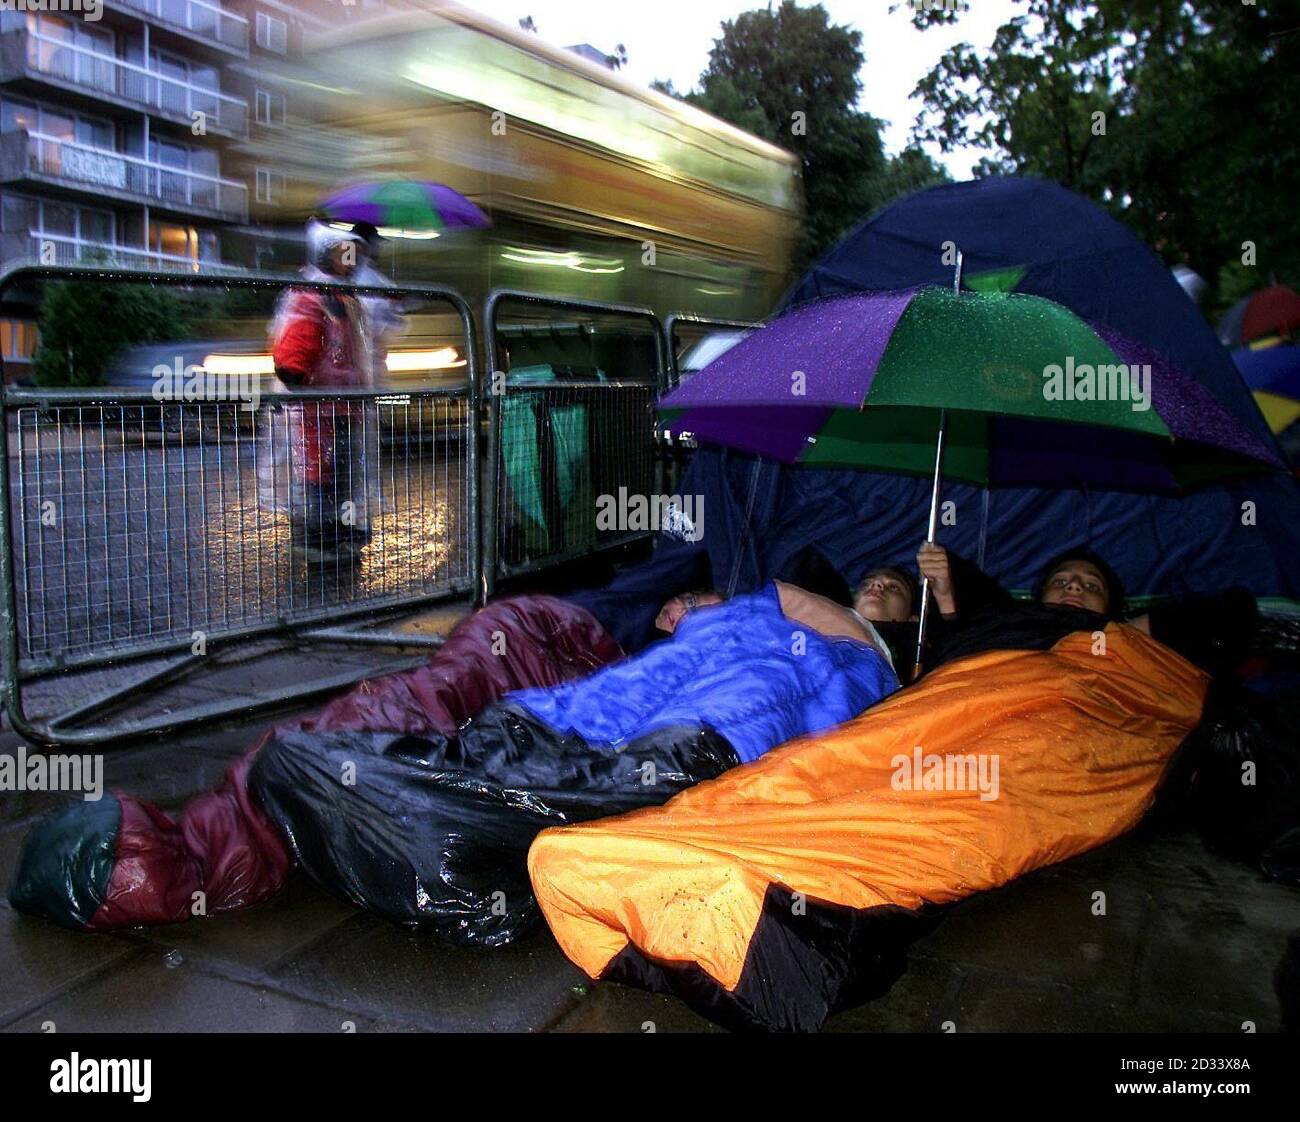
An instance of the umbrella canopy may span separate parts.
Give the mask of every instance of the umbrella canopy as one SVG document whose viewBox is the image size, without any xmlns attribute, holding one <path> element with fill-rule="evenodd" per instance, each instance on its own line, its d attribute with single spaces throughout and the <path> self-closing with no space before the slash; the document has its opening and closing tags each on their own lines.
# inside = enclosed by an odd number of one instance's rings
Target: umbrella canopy
<svg viewBox="0 0 1300 1122">
<path fill-rule="evenodd" d="M 1250 295 L 1233 306 L 1218 323 L 1217 332 L 1225 346 L 1234 347 L 1272 336 L 1291 338 L 1300 327 L 1300 295 L 1286 285 L 1275 284 Z"/>
<path fill-rule="evenodd" d="M 1278 394 L 1300 399 L 1300 346 L 1290 345 L 1281 345 L 1264 348 L 1239 348 L 1233 351 L 1232 357 L 1243 378 L 1252 391 L 1266 390 Z"/>
<path fill-rule="evenodd" d="M 1123 490 L 1175 491 L 1224 474 L 1283 467 L 1272 449 L 1230 417 L 1206 390 L 1150 348 L 1080 319 L 1066 308 L 1038 296 L 925 288 L 833 298 L 799 307 L 745 339 L 660 403 L 672 429 L 788 463 L 930 474 L 942 415 L 947 417 L 943 474 L 979 485 L 1079 484 Z"/>
<path fill-rule="evenodd" d="M 1260 349 L 1240 348 L 1233 351 L 1233 359 L 1244 380 L 1254 393 L 1255 399 L 1273 432 L 1280 433 L 1300 418 L 1300 346 L 1283 345 Z"/>
<path fill-rule="evenodd" d="M 457 191 L 443 184 L 413 180 L 383 180 L 356 184 L 338 191 L 323 200 L 322 206 L 329 217 L 341 221 L 370 224 L 384 230 L 411 233 L 439 233 L 446 229 L 487 227 L 491 222 L 479 207 Z"/>
</svg>

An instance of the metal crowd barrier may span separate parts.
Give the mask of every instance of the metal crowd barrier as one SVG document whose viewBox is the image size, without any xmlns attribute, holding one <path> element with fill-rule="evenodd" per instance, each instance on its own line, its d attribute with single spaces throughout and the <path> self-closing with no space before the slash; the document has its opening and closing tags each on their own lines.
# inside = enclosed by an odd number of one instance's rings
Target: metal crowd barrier
<svg viewBox="0 0 1300 1122">
<path fill-rule="evenodd" d="M 486 506 L 484 524 L 484 596 L 491 594 L 498 579 L 535 571 L 650 536 L 650 528 L 634 528 L 635 514 L 627 504 L 636 496 L 652 495 L 657 481 L 654 405 L 666 368 L 662 327 L 649 308 L 556 298 L 510 290 L 497 290 L 485 303 L 484 330 L 492 355 L 500 353 L 502 305 L 516 305 L 528 311 L 601 316 L 644 327 L 654 354 L 653 369 L 641 377 L 623 378 L 616 371 L 591 381 L 560 377 L 534 382 L 515 380 L 510 370 L 494 370 L 489 377 Z"/>
<path fill-rule="evenodd" d="M 306 685 L 290 682 L 152 717 L 107 720 L 124 699 L 189 674 L 218 649 L 238 653 L 267 638 L 431 648 L 442 638 L 385 630 L 370 618 L 456 597 L 484 603 L 498 582 L 648 537 L 656 527 L 636 520 L 636 499 L 673 492 L 679 465 L 655 422 L 655 397 L 677 381 L 678 329 L 751 328 L 748 323 L 674 314 L 661 323 L 649 308 L 554 298 L 512 290 L 496 291 L 486 300 L 481 338 L 466 301 L 451 287 L 424 285 L 348 291 L 432 302 L 453 312 L 466 362 L 464 384 L 443 388 L 266 392 L 251 410 L 235 400 L 160 400 L 148 389 L 0 388 L 7 453 L 0 461 L 0 701 L 13 729 L 35 744 L 97 744 L 166 732 L 341 687 L 368 675 L 352 668 Z M 223 289 L 280 290 L 305 283 L 296 276 L 206 277 L 123 269 L 21 267 L 0 275 L 0 297 L 40 282 L 76 280 Z M 512 331 L 518 348 L 585 329 L 557 321 L 577 319 L 600 327 L 610 369 L 597 371 L 556 363 L 539 379 L 499 358 Z M 24 708 L 24 690 L 55 674 L 152 659 L 144 674 L 54 714 L 31 718 Z M 323 513 L 346 500 L 352 514 L 344 531 L 356 548 L 311 556 L 331 521 Z M 299 463 L 305 447 L 331 447 L 336 469 L 327 488 Z M 502 325 L 502 308 L 520 308 L 525 325 Z"/>
<path fill-rule="evenodd" d="M 663 322 L 667 359 L 664 392 L 675 388 L 680 383 L 681 375 L 679 368 L 679 327 L 692 327 L 703 332 L 729 330 L 751 331 L 763 325 L 759 322 L 708 317 L 684 312 L 673 312 L 666 315 Z"/>
<path fill-rule="evenodd" d="M 449 287 L 423 286 L 354 291 L 430 301 L 456 313 L 467 363 L 464 386 L 410 390 L 341 390 L 260 394 L 253 411 L 242 401 L 159 401 L 149 390 L 0 388 L 7 454 L 0 458 L 0 640 L 4 708 L 14 729 L 36 744 L 97 743 L 168 731 L 302 696 L 301 684 L 286 684 L 156 717 L 84 725 L 119 705 L 124 695 L 185 675 L 219 647 L 293 633 L 322 641 L 385 642 L 415 647 L 436 645 L 440 638 L 348 629 L 350 620 L 474 593 L 478 580 L 479 396 L 476 338 L 469 305 Z M 52 673 L 160 656 L 162 667 L 52 717 L 28 718 L 22 688 Z M 121 270 L 20 268 L 0 278 L 0 294 L 33 281 L 83 280 L 279 290 L 301 278 L 199 278 Z M 311 693 L 334 689 L 366 675 L 354 669 L 311 684 Z M 304 447 L 331 458 L 331 470 L 323 475 Z"/>
</svg>

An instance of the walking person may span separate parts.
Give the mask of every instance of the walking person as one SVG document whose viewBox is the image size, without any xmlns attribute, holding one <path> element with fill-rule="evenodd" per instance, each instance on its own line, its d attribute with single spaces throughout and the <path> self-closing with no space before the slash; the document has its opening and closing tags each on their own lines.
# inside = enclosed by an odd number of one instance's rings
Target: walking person
<svg viewBox="0 0 1300 1122">
<path fill-rule="evenodd" d="M 310 564 L 349 560 L 364 548 L 370 537 L 365 498 L 365 413 L 362 401 L 319 398 L 287 407 L 292 486 L 290 517 L 293 546 Z M 352 293 L 305 286 L 289 288 L 282 294 L 270 332 L 275 373 L 288 387 L 312 391 L 369 388 L 373 383 L 373 344 L 364 308 Z M 300 272 L 312 284 L 352 279 L 365 251 L 364 239 L 352 232 L 312 220 L 307 224 L 307 264 Z"/>
</svg>

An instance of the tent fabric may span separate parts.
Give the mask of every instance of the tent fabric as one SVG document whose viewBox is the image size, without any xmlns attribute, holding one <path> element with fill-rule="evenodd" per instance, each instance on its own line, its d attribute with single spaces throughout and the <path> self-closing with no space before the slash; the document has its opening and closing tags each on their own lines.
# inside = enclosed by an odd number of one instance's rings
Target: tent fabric
<svg viewBox="0 0 1300 1122">
<path fill-rule="evenodd" d="M 528 873 L 546 920 L 565 953 L 591 977 L 637 983 L 678 994 L 700 1012 L 732 1027 L 815 1030 L 833 1010 L 883 991 L 901 968 L 901 950 L 938 908 L 1100 845 L 1133 826 L 1149 805 L 1168 760 L 1198 721 L 1209 679 L 1191 664 L 1134 628 L 1111 623 L 1101 653 L 1091 632 L 1073 632 L 1045 651 L 993 651 L 952 662 L 860 717 L 830 732 L 790 742 L 755 763 L 683 793 L 664 806 L 541 833 L 528 854 Z M 933 790 L 931 761 L 975 760 L 982 781 L 997 772 L 996 784 L 955 781 Z"/>
<path fill-rule="evenodd" d="M 1086 543 L 1113 564 L 1131 595 L 1191 596 L 1221 589 L 1227 583 L 1243 586 L 1256 595 L 1294 595 L 1300 575 L 1300 555 L 1286 556 L 1277 544 L 1290 538 L 1295 527 L 1279 523 L 1286 507 L 1269 501 L 1258 480 L 1196 493 L 1194 500 L 1089 491 L 1066 496 L 1029 489 L 989 490 L 956 483 L 943 484 L 937 541 L 951 551 L 966 557 L 1008 589 L 1032 589 L 1046 564 L 1062 550 Z M 696 453 L 679 490 L 700 496 L 708 513 L 702 548 L 707 556 L 710 586 L 747 592 L 778 575 L 802 549 L 815 548 L 854 585 L 871 566 L 900 563 L 914 570 L 915 553 L 926 532 L 931 482 L 917 477 L 783 467 L 732 452 L 701 447 Z M 682 569 L 657 565 L 657 553 L 640 571 L 623 574 L 625 610 L 645 614 L 681 589 Z"/>
<path fill-rule="evenodd" d="M 889 206 L 844 238 L 787 294 L 780 311 L 822 296 L 952 283 L 953 265 L 944 264 L 942 241 L 962 248 L 967 287 L 1031 293 L 1053 299 L 1093 323 L 1106 326 L 1165 355 L 1270 449 L 1277 446 L 1228 353 L 1164 264 L 1127 229 L 1089 201 L 1055 184 L 1030 179 L 992 178 L 929 188 Z M 940 544 L 967 557 L 1009 589 L 1031 589 L 1049 560 L 1062 549 L 1086 544 L 1111 562 L 1132 595 L 1182 597 L 1216 591 L 1226 583 L 1241 585 L 1260 598 L 1300 599 L 1300 495 L 1295 480 L 1276 473 L 1227 482 L 1178 497 L 1125 491 L 1119 477 L 1107 489 L 1073 485 L 984 488 L 945 480 L 938 537 Z M 781 466 L 732 451 L 702 445 L 694 454 L 676 492 L 699 496 L 707 513 L 703 542 L 685 544 L 662 537 L 650 559 L 621 573 L 606 589 L 584 591 L 570 598 L 591 611 L 631 651 L 654 639 L 654 614 L 668 597 L 693 588 L 749 592 L 776 576 L 802 549 L 815 548 L 853 584 L 874 564 L 912 564 L 927 527 L 931 481 L 908 475 Z"/>
<path fill-rule="evenodd" d="M 1119 222 L 1077 194 L 1049 182 L 1009 177 L 935 186 L 892 204 L 859 226 L 813 266 L 785 297 L 781 310 L 823 296 L 953 282 L 953 265 L 944 261 L 945 241 L 963 252 L 963 275 L 971 287 L 998 271 L 1023 270 L 1013 291 L 1044 296 L 1163 354 L 1203 386 L 1231 415 L 1273 449 L 1276 444 L 1224 347 L 1160 259 Z M 1008 587 L 1028 588 L 1056 548 L 1085 542 L 1111 562 L 1135 595 L 1206 592 L 1222 584 L 1225 573 L 1260 597 L 1300 598 L 1300 493 L 1294 480 L 1279 474 L 1230 483 L 1174 498 L 1075 488 L 1010 487 L 990 490 L 985 520 L 983 489 L 945 484 L 943 498 L 956 503 L 956 526 L 940 525 L 940 540 L 977 560 Z M 786 511 L 796 496 L 825 495 L 842 514 L 838 519 L 809 506 L 802 544 L 852 533 L 854 544 L 836 551 L 853 577 L 867 556 L 880 563 L 907 561 L 924 533 L 929 482 L 884 474 L 820 473 L 822 481 L 799 484 L 764 480 L 760 492 L 768 510 Z M 760 512 L 754 515 L 766 541 L 750 580 L 766 579 L 764 551 L 797 549 L 797 542 L 768 525 Z M 734 530 L 710 508 L 706 536 L 715 565 L 730 546 L 712 541 Z"/>
<path fill-rule="evenodd" d="M 153 805 L 121 792 L 111 792 L 97 803 L 75 802 L 38 823 L 25 838 L 9 899 L 16 909 L 77 929 L 100 930 L 183 921 L 194 914 L 195 893 L 202 892 L 204 914 L 236 910 L 259 902 L 276 893 L 295 863 L 286 836 L 249 794 L 249 769 L 269 738 L 302 732 L 319 736 L 343 730 L 451 736 L 463 722 L 512 689 L 558 684 L 623 656 L 618 645 L 586 610 L 551 596 L 504 598 L 459 622 L 434 656 L 419 668 L 364 681 L 313 713 L 283 724 L 265 736 L 229 769 L 221 786 L 190 801 L 176 821 Z"/>
</svg>

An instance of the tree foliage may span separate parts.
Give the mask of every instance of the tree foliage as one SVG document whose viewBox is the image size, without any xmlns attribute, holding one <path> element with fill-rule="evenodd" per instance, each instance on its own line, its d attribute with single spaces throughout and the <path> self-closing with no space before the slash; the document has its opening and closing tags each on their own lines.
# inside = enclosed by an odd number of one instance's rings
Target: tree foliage
<svg viewBox="0 0 1300 1122">
<path fill-rule="evenodd" d="M 1026 174 L 1052 179 L 1106 206 L 1171 263 L 1187 263 L 1220 288 L 1220 299 L 1239 286 L 1244 243 L 1255 243 L 1259 284 L 1271 272 L 1296 278 L 1300 265 L 1300 218 L 1292 195 L 1300 178 L 1300 144 L 1293 115 L 1300 100 L 1300 13 L 1293 2 L 1226 3 L 1214 0 L 1015 0 L 1020 9 L 984 50 L 963 42 L 948 50 L 915 89 L 923 104 L 913 139 L 936 144 L 945 152 L 970 145 L 986 152 L 974 174 Z M 952 14 L 916 13 L 918 27 L 952 20 Z"/>
<path fill-rule="evenodd" d="M 39 320 L 40 343 L 34 359 L 33 376 L 37 385 L 80 387 L 99 385 L 113 358 L 127 346 L 184 337 L 188 329 L 189 312 L 182 300 L 169 291 L 146 285 L 126 285 L 70 280 L 49 286 Z"/>
<path fill-rule="evenodd" d="M 833 24 L 821 4 L 801 8 L 792 0 L 783 0 L 778 6 L 745 12 L 724 23 L 698 87 L 685 98 L 709 112 L 793 152 L 800 160 L 807 213 L 797 253 L 800 267 L 832 243 L 872 205 L 871 183 L 886 167 L 878 120 L 855 108 L 862 89 L 859 73 L 864 62 L 859 31 Z"/>
</svg>

